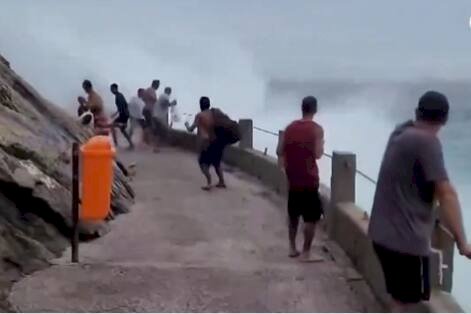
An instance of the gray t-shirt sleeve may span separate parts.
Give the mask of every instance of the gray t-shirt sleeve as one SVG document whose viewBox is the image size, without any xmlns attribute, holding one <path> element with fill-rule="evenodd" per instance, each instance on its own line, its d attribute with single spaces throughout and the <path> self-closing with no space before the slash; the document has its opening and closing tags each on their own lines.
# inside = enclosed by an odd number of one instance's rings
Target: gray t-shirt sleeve
<svg viewBox="0 0 471 314">
<path fill-rule="evenodd" d="M 438 139 L 439 138 L 431 137 L 424 140 L 418 148 L 419 152 L 419 161 L 421 165 L 425 175 L 425 179 L 430 182 L 437 182 L 441 181 L 448 180 L 448 176 L 445 165 L 441 143 Z"/>
</svg>

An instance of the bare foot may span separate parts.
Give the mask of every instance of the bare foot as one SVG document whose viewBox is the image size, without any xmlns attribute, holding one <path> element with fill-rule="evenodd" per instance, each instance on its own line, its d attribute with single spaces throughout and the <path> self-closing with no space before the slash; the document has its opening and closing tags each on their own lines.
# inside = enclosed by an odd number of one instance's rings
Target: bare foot
<svg viewBox="0 0 471 314">
<path fill-rule="evenodd" d="M 300 252 L 295 249 L 293 251 L 291 248 L 289 255 L 290 258 L 295 258 L 299 256 L 300 256 Z"/>
<path fill-rule="evenodd" d="M 226 184 L 224 183 L 218 183 L 216 186 L 216 188 L 225 189 L 227 188 Z"/>
<path fill-rule="evenodd" d="M 311 255 L 311 253 L 309 252 L 303 252 L 301 255 L 299 260 L 304 263 L 314 263 L 323 262 L 324 260 L 325 259 L 320 256 L 316 255 Z"/>
<path fill-rule="evenodd" d="M 211 185 L 207 185 L 209 186 L 204 186 L 200 188 L 204 191 L 211 191 L 212 187 Z"/>
</svg>

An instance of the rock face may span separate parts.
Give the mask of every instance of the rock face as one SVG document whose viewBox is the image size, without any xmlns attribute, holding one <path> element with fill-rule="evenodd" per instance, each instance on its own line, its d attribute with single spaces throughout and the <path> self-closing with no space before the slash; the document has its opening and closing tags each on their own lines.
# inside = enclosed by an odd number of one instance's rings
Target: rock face
<svg viewBox="0 0 471 314">
<path fill-rule="evenodd" d="M 40 96 L 34 89 L 11 70 L 8 62 L 0 55 L 0 241 L 0 292 L 22 273 L 27 273 L 48 265 L 48 260 L 60 254 L 68 244 L 67 236 L 70 232 L 71 220 L 71 161 L 70 152 L 73 141 L 84 142 L 91 134 L 59 108 Z M 116 166 L 112 197 L 112 211 L 116 214 L 128 211 L 134 195 L 123 174 Z M 97 235 L 97 226 L 81 226 L 81 236 L 89 237 Z M 0 310 L 2 296 L 0 294 Z"/>
</svg>

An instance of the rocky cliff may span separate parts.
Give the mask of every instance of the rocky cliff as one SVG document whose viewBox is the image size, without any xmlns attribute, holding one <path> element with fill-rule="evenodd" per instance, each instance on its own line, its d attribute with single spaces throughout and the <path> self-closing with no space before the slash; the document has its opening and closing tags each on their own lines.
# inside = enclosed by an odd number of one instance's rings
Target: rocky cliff
<svg viewBox="0 0 471 314">
<path fill-rule="evenodd" d="M 91 134 L 59 108 L 45 99 L 11 69 L 7 60 L 0 56 L 0 235 L 0 293 L 5 293 L 7 287 L 22 274 L 47 266 L 50 259 L 60 254 L 67 246 L 71 223 L 71 161 L 70 152 L 73 141 L 85 141 Z M 113 213 L 127 212 L 133 198 L 133 193 L 121 171 L 116 167 L 112 203 Z M 81 236 L 92 237 L 97 235 L 97 226 L 81 226 Z M 0 295 L 0 310 L 2 307 L 2 295 Z"/>
</svg>

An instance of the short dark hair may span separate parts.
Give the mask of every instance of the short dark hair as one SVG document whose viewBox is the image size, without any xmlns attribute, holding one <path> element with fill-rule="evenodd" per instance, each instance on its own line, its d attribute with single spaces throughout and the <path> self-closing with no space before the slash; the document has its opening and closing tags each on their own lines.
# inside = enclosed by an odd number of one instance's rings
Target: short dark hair
<svg viewBox="0 0 471 314">
<path fill-rule="evenodd" d="M 90 80 L 87 79 L 83 81 L 82 86 L 82 87 L 86 89 L 90 89 L 92 88 L 92 84 Z"/>
<path fill-rule="evenodd" d="M 110 88 L 112 89 L 116 89 L 117 91 L 118 87 L 118 84 L 114 83 L 112 84 L 111 84 Z"/>
<path fill-rule="evenodd" d="M 302 111 L 303 115 L 312 114 L 318 113 L 317 112 L 317 99 L 313 96 L 308 96 L 302 99 Z"/>
<path fill-rule="evenodd" d="M 160 80 L 156 79 L 152 81 L 151 86 L 157 88 L 160 86 Z"/>
<path fill-rule="evenodd" d="M 200 108 L 202 111 L 206 110 L 210 108 L 210 99 L 208 97 L 204 96 L 203 95 L 200 99 L 199 104 L 200 102 Z"/>
<path fill-rule="evenodd" d="M 171 87 L 165 87 L 164 92 L 170 94 L 172 91 Z"/>
<path fill-rule="evenodd" d="M 428 91 L 420 97 L 417 109 L 416 110 L 416 119 L 422 121 L 440 124 L 444 124 L 447 122 L 449 113 L 449 103 L 445 95 L 441 93 L 434 91 Z"/>
</svg>

